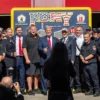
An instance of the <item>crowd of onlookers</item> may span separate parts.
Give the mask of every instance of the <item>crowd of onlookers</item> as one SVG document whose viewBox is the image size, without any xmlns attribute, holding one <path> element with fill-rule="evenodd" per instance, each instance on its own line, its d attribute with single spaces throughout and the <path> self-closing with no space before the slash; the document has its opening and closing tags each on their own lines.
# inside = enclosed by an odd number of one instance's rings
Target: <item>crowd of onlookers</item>
<svg viewBox="0 0 100 100">
<path fill-rule="evenodd" d="M 65 59 L 67 63 L 68 61 L 68 65 L 69 69 L 73 75 L 69 75 L 75 78 L 70 78 L 70 86 L 73 93 L 76 93 L 85 92 L 86 95 L 90 95 L 99 96 L 100 94 L 100 81 L 99 83 L 100 77 L 100 72 L 99 74 L 100 66 L 100 29 L 94 28 L 93 29 L 89 27 L 85 30 L 83 30 L 82 26 L 76 26 L 75 28 L 75 32 L 73 33 L 69 33 L 69 31 L 67 28 L 63 28 L 61 32 L 62 36 L 62 39 L 58 39 L 51 34 L 53 34 L 52 27 L 48 25 L 45 29 L 46 36 L 42 37 L 37 33 L 37 29 L 35 25 L 31 25 L 29 28 L 29 32 L 25 37 L 23 34 L 23 30 L 21 26 L 17 26 L 15 29 L 15 33 L 13 35 L 13 30 L 10 28 L 6 28 L 8 29 L 4 30 L 0 27 L 0 79 L 1 79 L 6 76 L 10 76 L 13 80 L 13 83 L 19 82 L 20 86 L 20 93 L 23 94 L 35 95 L 36 94 L 41 94 L 47 95 L 47 91 L 49 87 L 51 90 L 50 94 L 52 94 L 52 90 L 58 91 L 59 92 L 63 91 L 63 87 L 69 88 L 65 86 L 66 81 L 63 80 L 65 79 L 64 74 L 65 76 L 64 71 L 68 69 L 65 68 L 66 63 L 65 63 L 63 68 L 63 65 Z M 51 67 L 51 69 L 44 67 L 47 66 L 55 66 L 57 67 Z M 68 52 L 68 60 L 66 57 L 66 55 L 65 51 Z M 48 81 L 53 80 L 53 84 L 55 84 L 56 85 L 52 85 L 52 81 Z M 64 48 L 63 45 L 64 44 L 67 49 Z M 51 59 L 50 62 L 48 62 L 48 59 Z M 73 71 L 73 70 L 75 70 L 76 76 Z M 58 87 L 60 87 L 60 91 L 59 89 L 57 90 Z M 51 56 L 55 54 L 57 56 Z M 57 81 L 54 81 L 55 77 Z M 71 69 L 70 67 L 74 68 L 75 69 Z M 52 75 L 52 80 L 51 77 L 48 77 Z M 57 62 L 57 66 L 56 64 L 55 62 Z M 66 92 L 65 89 L 64 92 Z M 59 45 L 56 44 L 58 43 Z M 61 66 L 62 63 L 62 68 Z M 1 82 L 2 83 L 3 79 Z"/>
</svg>

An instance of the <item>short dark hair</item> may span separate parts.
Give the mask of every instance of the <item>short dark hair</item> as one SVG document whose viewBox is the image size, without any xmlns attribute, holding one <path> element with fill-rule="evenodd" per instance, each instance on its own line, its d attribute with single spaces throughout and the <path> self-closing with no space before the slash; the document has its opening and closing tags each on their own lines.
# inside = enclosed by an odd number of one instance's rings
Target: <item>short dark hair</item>
<svg viewBox="0 0 100 100">
<path fill-rule="evenodd" d="M 81 26 L 76 26 L 76 28 L 80 28 L 79 27 L 83 29 L 84 28 L 80 25 Z"/>
<path fill-rule="evenodd" d="M 14 29 L 17 30 L 19 28 L 23 29 L 22 28 L 22 26 L 18 26 Z"/>
<path fill-rule="evenodd" d="M 28 28 L 31 29 L 32 27 L 36 27 L 36 25 L 32 25 Z"/>
<path fill-rule="evenodd" d="M 89 32 L 85 32 L 84 35 L 89 35 L 89 38 L 90 36 Z"/>
</svg>

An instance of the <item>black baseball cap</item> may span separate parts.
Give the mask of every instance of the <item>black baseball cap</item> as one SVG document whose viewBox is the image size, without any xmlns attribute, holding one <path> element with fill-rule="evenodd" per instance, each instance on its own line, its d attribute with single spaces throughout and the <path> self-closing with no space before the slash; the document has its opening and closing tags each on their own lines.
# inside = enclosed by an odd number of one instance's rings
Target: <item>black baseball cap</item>
<svg viewBox="0 0 100 100">
<path fill-rule="evenodd" d="M 93 28 L 93 33 L 98 33 L 98 32 L 97 28 Z"/>
</svg>

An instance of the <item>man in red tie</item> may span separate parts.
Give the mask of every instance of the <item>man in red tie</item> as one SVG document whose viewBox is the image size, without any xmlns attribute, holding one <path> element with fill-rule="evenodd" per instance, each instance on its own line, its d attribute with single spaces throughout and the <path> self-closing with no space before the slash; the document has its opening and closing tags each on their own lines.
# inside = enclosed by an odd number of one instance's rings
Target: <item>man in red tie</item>
<svg viewBox="0 0 100 100">
<path fill-rule="evenodd" d="M 48 94 L 47 93 L 47 81 L 43 76 L 43 71 L 44 67 L 43 69 L 44 63 L 50 56 L 53 48 L 56 42 L 57 44 L 58 40 L 58 39 L 52 36 L 53 32 L 52 31 L 52 27 L 51 26 L 47 26 L 45 30 L 46 34 L 46 36 L 45 36 L 41 38 L 40 37 L 39 44 L 39 50 L 41 59 L 40 57 L 40 63 L 42 67 L 42 73 L 41 71 L 42 77 L 41 83 L 44 95 Z"/>
<path fill-rule="evenodd" d="M 22 28 L 21 26 L 17 26 L 16 29 L 16 33 L 14 37 L 13 37 L 15 41 L 16 57 L 16 74 L 15 81 L 18 81 L 19 78 L 20 81 L 21 91 L 24 95 L 26 93 L 25 80 L 25 67 L 23 54 L 22 45 L 23 41 Z M 20 76 L 20 77 L 17 76 L 21 75 Z"/>
</svg>

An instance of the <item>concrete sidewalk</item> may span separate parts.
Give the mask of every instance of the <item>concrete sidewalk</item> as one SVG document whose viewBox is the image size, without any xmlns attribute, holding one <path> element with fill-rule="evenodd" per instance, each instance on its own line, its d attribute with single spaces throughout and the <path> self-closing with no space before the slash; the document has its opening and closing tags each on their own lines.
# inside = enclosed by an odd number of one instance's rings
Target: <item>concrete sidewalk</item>
<svg viewBox="0 0 100 100">
<path fill-rule="evenodd" d="M 100 95 L 99 97 L 87 96 L 86 96 L 82 93 L 78 93 L 80 94 L 74 94 L 74 100 L 100 100 Z M 47 100 L 47 96 L 44 96 L 40 94 L 38 94 L 34 96 L 25 95 L 25 100 Z"/>
</svg>

